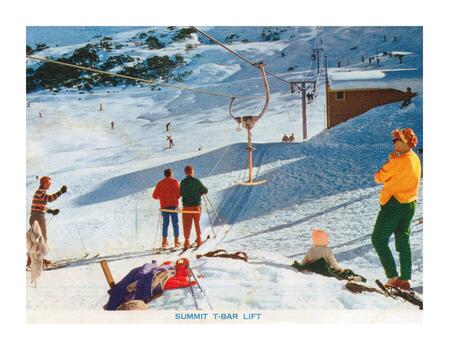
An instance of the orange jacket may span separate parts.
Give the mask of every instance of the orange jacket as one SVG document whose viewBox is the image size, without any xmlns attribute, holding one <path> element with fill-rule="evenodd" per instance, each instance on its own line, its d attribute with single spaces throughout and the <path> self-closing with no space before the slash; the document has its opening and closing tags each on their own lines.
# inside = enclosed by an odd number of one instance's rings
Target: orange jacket
<svg viewBox="0 0 449 350">
<path fill-rule="evenodd" d="M 409 152 L 396 156 L 390 155 L 388 162 L 384 164 L 382 168 L 375 174 L 374 179 L 375 182 L 384 184 L 383 188 L 380 194 L 380 204 L 383 205 L 387 203 L 393 195 L 400 203 L 408 203 L 416 201 L 418 189 L 419 189 L 421 172 L 421 165 L 419 157 L 411 150 Z"/>
<path fill-rule="evenodd" d="M 160 208 L 174 207 L 178 207 L 178 200 L 181 196 L 180 187 L 179 182 L 174 178 L 170 177 L 166 178 L 158 182 L 152 195 L 153 198 L 160 201 Z"/>
</svg>

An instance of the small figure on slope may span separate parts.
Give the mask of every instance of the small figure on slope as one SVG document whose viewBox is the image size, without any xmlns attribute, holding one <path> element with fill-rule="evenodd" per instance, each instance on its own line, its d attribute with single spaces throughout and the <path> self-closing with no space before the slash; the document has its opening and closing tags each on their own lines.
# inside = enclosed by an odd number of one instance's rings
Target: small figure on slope
<svg viewBox="0 0 449 350">
<path fill-rule="evenodd" d="M 169 122 L 164 126 L 166 127 L 166 131 L 169 132 L 169 128 L 171 124 L 171 122 Z"/>
<path fill-rule="evenodd" d="M 317 273 L 326 276 L 341 279 L 366 282 L 365 278 L 356 274 L 351 270 L 342 268 L 338 263 L 330 248 L 328 246 L 328 235 L 324 230 L 313 229 L 311 236 L 313 245 L 307 252 L 301 263 L 299 263 L 295 260 L 292 266 L 300 271 L 305 270 Z"/>
<path fill-rule="evenodd" d="M 380 211 L 377 218 L 372 235 L 372 243 L 379 257 L 388 279 L 386 286 L 391 286 L 403 289 L 410 289 L 410 285 L 412 262 L 410 242 L 411 223 L 415 213 L 417 196 L 420 183 L 421 171 L 421 165 L 419 157 L 411 149 L 417 146 L 418 140 L 413 130 L 409 128 L 400 130 L 396 129 L 392 133 L 394 150 L 389 155 L 389 159 L 374 176 L 374 181 L 383 185 L 380 195 Z M 394 233 L 395 239 L 395 247 L 399 254 L 400 268 L 400 276 L 398 275 L 394 258 L 388 245 L 390 236 Z"/>
<path fill-rule="evenodd" d="M 290 143 L 291 142 L 294 142 L 295 141 L 295 137 L 294 133 L 292 133 L 289 138 Z"/>
<path fill-rule="evenodd" d="M 161 209 L 176 210 L 178 207 L 178 201 L 181 196 L 180 187 L 179 183 L 173 176 L 173 169 L 165 169 L 164 174 L 165 178 L 157 183 L 152 195 L 154 199 L 159 200 Z M 168 230 L 170 219 L 172 223 L 174 236 L 174 245 L 176 248 L 180 247 L 179 236 L 178 214 L 175 212 L 163 212 L 162 213 L 163 222 L 162 231 L 162 248 L 166 248 L 169 246 L 168 241 Z"/>
<path fill-rule="evenodd" d="M 167 135 L 167 140 L 169 143 L 169 144 L 168 148 L 172 148 L 174 146 L 174 142 L 172 137 L 170 134 L 168 137 Z"/>
<path fill-rule="evenodd" d="M 283 137 L 282 138 L 282 142 L 289 142 L 289 138 L 286 133 L 285 133 Z"/>
</svg>

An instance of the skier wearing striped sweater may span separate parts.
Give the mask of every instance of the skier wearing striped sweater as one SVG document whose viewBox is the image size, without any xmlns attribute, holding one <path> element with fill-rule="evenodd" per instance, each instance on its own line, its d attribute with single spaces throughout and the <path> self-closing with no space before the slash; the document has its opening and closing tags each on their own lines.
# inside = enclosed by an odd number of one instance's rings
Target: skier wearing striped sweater
<svg viewBox="0 0 449 350">
<path fill-rule="evenodd" d="M 48 213 L 53 215 L 57 215 L 59 213 L 59 209 L 53 209 L 47 208 L 47 203 L 55 201 L 60 196 L 67 191 L 67 186 L 62 186 L 60 190 L 53 194 L 49 195 L 46 191 L 50 188 L 52 181 L 50 177 L 45 176 L 40 179 L 40 187 L 36 191 L 33 197 L 31 209 L 31 213 L 29 222 L 32 227 L 33 222 L 37 221 L 41 230 L 43 237 L 47 243 L 47 235 L 45 214 Z M 44 259 L 44 264 L 50 263 L 49 261 Z"/>
</svg>

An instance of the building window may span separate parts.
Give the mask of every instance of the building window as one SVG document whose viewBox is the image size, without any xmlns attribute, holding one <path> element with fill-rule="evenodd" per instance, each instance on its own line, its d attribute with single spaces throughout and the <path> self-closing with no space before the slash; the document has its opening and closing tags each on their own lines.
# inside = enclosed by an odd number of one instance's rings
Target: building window
<svg viewBox="0 0 449 350">
<path fill-rule="evenodd" d="M 345 100 L 345 92 L 343 91 L 337 91 L 336 94 L 336 100 Z"/>
</svg>

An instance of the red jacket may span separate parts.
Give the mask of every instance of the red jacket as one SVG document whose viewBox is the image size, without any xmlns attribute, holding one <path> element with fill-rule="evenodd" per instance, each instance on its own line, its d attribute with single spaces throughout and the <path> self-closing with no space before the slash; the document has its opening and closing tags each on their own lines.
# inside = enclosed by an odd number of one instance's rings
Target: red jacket
<svg viewBox="0 0 449 350">
<path fill-rule="evenodd" d="M 160 201 L 160 208 L 174 207 L 178 207 L 178 200 L 181 196 L 180 187 L 179 182 L 175 178 L 167 177 L 162 180 L 158 182 L 152 196 L 155 199 Z"/>
</svg>

